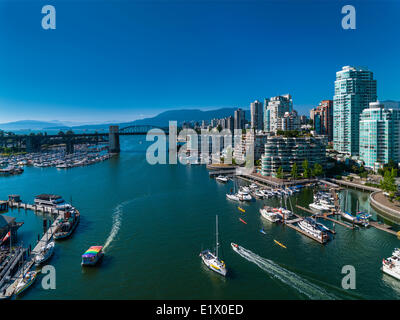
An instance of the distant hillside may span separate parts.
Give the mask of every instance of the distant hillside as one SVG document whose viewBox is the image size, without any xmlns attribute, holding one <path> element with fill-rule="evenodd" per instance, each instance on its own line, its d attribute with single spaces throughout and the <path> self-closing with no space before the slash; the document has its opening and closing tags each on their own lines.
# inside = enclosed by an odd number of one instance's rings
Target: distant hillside
<svg viewBox="0 0 400 320">
<path fill-rule="evenodd" d="M 64 126 L 64 124 L 59 121 L 48 121 L 26 120 L 23 120 L 19 121 L 5 123 L 1 123 L 0 125 L 0 129 L 5 131 L 20 130 L 38 130 L 42 129 L 46 127 L 59 125 L 60 126 Z"/>
<path fill-rule="evenodd" d="M 132 125 L 150 125 L 162 127 L 168 127 L 170 121 L 177 121 L 178 125 L 180 125 L 186 121 L 195 121 L 200 122 L 203 120 L 209 121 L 214 118 L 224 118 L 229 116 L 233 116 L 236 108 L 222 108 L 220 109 L 205 111 L 195 109 L 191 109 L 173 110 L 163 112 L 153 117 L 141 119 L 129 122 L 119 123 L 114 123 L 115 125 L 119 125 L 120 127 L 124 127 Z M 79 126 L 67 127 L 62 128 L 63 130 L 67 129 L 78 130 L 107 130 L 111 122 L 106 124 L 86 125 Z M 250 119 L 250 114 L 248 110 L 245 110 L 246 115 L 246 119 Z M 53 129 L 60 128 L 54 126 L 45 129 Z"/>
</svg>

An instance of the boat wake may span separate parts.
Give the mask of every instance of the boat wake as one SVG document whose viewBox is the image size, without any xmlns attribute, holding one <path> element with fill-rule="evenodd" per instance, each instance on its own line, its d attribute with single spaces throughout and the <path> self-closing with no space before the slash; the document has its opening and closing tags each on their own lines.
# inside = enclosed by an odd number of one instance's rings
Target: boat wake
<svg viewBox="0 0 400 320">
<path fill-rule="evenodd" d="M 240 255 L 247 260 L 255 264 L 259 267 L 265 271 L 271 276 L 281 281 L 287 285 L 295 289 L 302 294 L 311 299 L 322 299 L 326 300 L 337 299 L 334 295 L 329 294 L 322 288 L 314 284 L 292 272 L 282 267 L 270 260 L 261 257 L 251 251 L 239 246 L 240 250 L 235 251 Z"/>
<path fill-rule="evenodd" d="M 106 250 L 115 238 L 119 232 L 122 220 L 123 211 L 123 207 L 127 205 L 127 204 L 132 201 L 124 201 L 116 206 L 113 211 L 113 224 L 109 235 L 104 245 L 103 246 L 103 252 L 107 251 Z"/>
</svg>

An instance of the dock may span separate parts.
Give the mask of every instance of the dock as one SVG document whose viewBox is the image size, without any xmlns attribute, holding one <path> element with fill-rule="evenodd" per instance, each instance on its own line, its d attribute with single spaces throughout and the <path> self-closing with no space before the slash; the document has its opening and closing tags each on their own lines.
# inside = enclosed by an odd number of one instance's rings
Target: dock
<svg viewBox="0 0 400 320">
<path fill-rule="evenodd" d="M 378 229 L 394 235 L 397 236 L 399 236 L 398 232 L 394 231 L 391 226 L 383 223 L 381 224 L 376 221 L 370 221 L 369 224 L 373 227 L 377 228 Z"/>
<path fill-rule="evenodd" d="M 35 255 L 39 253 L 42 247 L 47 241 L 53 237 L 58 228 L 58 220 L 64 218 L 64 211 L 56 209 L 51 207 L 41 206 L 26 204 L 19 202 L 14 202 L 10 201 L 9 204 L 10 208 L 24 208 L 22 209 L 44 212 L 52 214 L 56 217 L 53 223 L 46 231 L 31 252 L 28 258 L 24 261 L 23 268 L 22 267 L 10 278 L 9 274 L 15 265 L 16 264 L 22 262 L 22 257 L 28 249 L 22 249 L 17 258 L 14 259 L 12 264 L 5 272 L 0 282 L 0 289 L 5 283 L 8 279 L 11 283 L 5 290 L 5 292 L 0 292 L 0 299 L 7 299 L 12 297 L 17 286 L 23 275 L 22 270 L 25 272 L 31 268 L 34 264 L 34 259 Z"/>
</svg>

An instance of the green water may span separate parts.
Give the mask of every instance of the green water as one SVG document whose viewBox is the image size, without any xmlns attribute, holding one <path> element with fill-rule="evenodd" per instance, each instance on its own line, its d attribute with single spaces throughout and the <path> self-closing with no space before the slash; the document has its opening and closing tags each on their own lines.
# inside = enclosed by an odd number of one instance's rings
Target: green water
<svg viewBox="0 0 400 320">
<path fill-rule="evenodd" d="M 56 193 L 73 202 L 82 214 L 81 222 L 70 240 L 57 242 L 55 253 L 50 262 L 56 269 L 56 290 L 44 290 L 41 286 L 41 276 L 20 299 L 313 299 L 397 299 L 400 295 L 400 282 L 382 274 L 380 269 L 382 258 L 390 255 L 399 242 L 393 235 L 371 228 L 352 231 L 336 224 L 337 235 L 331 242 L 323 246 L 289 228 L 263 221 L 258 211 L 264 201 L 259 201 L 241 205 L 246 211 L 245 215 L 237 209 L 237 204 L 226 200 L 225 195 L 233 184 L 221 184 L 209 178 L 205 166 L 161 165 L 150 166 L 145 159 L 146 142 L 143 137 L 122 137 L 122 153 L 119 157 L 87 167 L 59 170 L 52 168 L 26 168 L 22 175 L 0 179 L 0 199 L 5 199 L 8 194 L 20 194 L 23 201 L 32 202 L 35 195 L 42 193 Z M 213 248 L 215 241 L 215 214 L 219 215 L 221 254 L 229 270 L 229 276 L 225 279 L 204 267 L 198 255 L 202 248 Z M 19 238 L 26 245 L 34 242 L 42 228 L 42 216 L 22 210 L 14 210 L 7 213 L 26 223 L 19 229 Z M 107 244 L 103 263 L 97 268 L 81 269 L 80 256 L 89 246 Z M 356 290 L 341 290 L 342 270 L 343 265 L 353 265 L 356 269 Z M 349 190 L 348 203 L 355 210 L 357 198 L 361 209 L 368 210 L 368 194 Z M 311 201 L 313 190 L 308 189 L 291 198 L 293 206 L 297 203 L 306 207 Z M 235 242 L 250 251 L 244 258 L 231 249 L 230 242 Z M 286 245 L 287 250 L 273 243 L 275 239 Z M 278 205 L 278 200 L 264 200 L 269 204 Z M 261 226 L 267 232 L 266 236 L 259 232 Z M 247 225 L 240 222 L 239 217 L 247 221 Z"/>
</svg>

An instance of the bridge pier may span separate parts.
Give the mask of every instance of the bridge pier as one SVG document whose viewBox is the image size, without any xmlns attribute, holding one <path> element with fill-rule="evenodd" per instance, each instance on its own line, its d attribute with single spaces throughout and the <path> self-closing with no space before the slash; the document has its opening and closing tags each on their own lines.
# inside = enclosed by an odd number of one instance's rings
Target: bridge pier
<svg viewBox="0 0 400 320">
<path fill-rule="evenodd" d="M 120 149 L 119 132 L 119 126 L 109 126 L 109 152 L 112 153 L 120 153 Z"/>
</svg>

